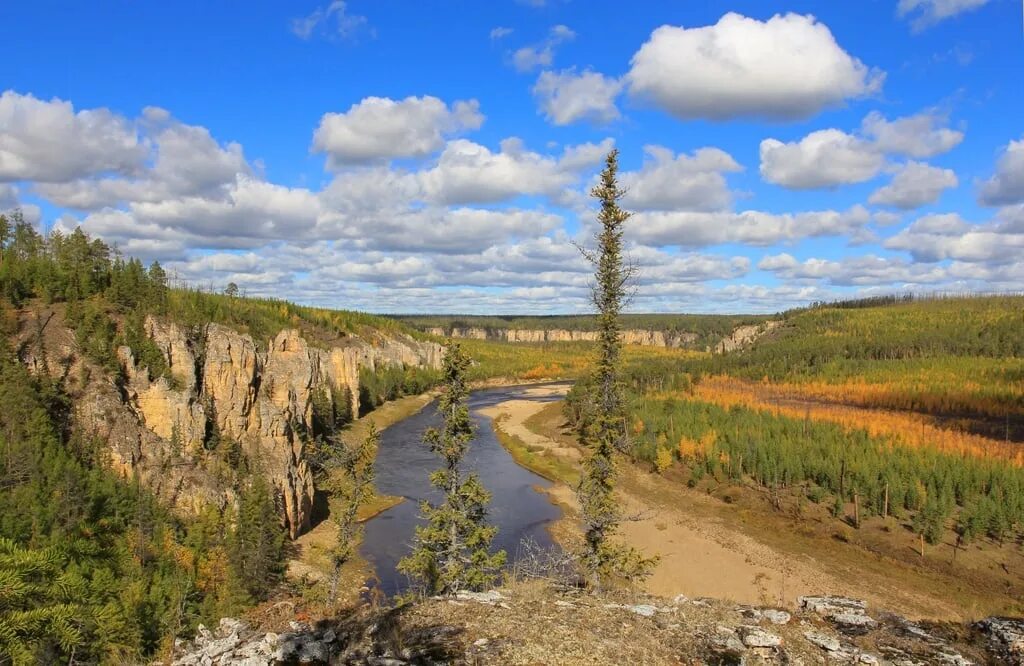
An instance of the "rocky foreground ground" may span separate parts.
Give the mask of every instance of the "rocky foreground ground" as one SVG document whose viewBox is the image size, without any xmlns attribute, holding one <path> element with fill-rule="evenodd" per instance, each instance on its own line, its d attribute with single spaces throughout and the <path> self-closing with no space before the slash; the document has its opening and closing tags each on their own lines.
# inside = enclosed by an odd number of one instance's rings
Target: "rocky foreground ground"
<svg viewBox="0 0 1024 666">
<path fill-rule="evenodd" d="M 718 600 L 594 594 L 537 583 L 525 583 L 489 592 L 460 594 L 456 599 L 429 599 L 395 608 L 360 607 L 340 616 L 315 622 L 293 619 L 302 615 L 286 604 L 274 632 L 239 619 L 225 618 L 214 631 L 201 626 L 193 641 L 178 641 L 174 665 L 366 664 L 386 666 L 417 664 L 890 664 L 908 666 L 914 664 L 1024 664 L 1024 620 L 990 618 L 972 625 L 919 623 L 869 607 L 860 600 L 829 596 L 799 598 L 797 611 L 732 604 Z"/>
</svg>

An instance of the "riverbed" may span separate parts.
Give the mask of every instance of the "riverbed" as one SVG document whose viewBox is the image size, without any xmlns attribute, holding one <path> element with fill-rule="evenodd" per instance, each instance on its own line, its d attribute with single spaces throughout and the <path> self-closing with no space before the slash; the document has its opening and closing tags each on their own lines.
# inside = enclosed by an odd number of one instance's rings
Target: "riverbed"
<svg viewBox="0 0 1024 666">
<path fill-rule="evenodd" d="M 375 569 L 377 578 L 374 584 L 381 593 L 390 596 L 404 592 L 410 581 L 396 569 L 399 560 L 411 551 L 416 524 L 422 524 L 419 514 L 421 501 L 441 502 L 441 494 L 429 484 L 429 473 L 439 466 L 439 460 L 421 440 L 426 429 L 439 426 L 441 422 L 434 401 L 418 413 L 382 431 L 375 468 L 377 489 L 383 494 L 404 497 L 402 503 L 383 512 L 366 523 L 361 553 Z M 544 548 L 556 547 L 546 527 L 561 516 L 561 510 L 552 503 L 544 491 L 551 483 L 519 465 L 496 439 L 490 417 L 480 412 L 497 404 L 511 400 L 531 400 L 546 402 L 559 399 L 561 395 L 539 390 L 536 384 L 476 390 L 469 395 L 469 410 L 475 426 L 475 436 L 465 458 L 466 469 L 478 472 L 483 484 L 492 494 L 489 521 L 499 529 L 492 546 L 496 550 L 506 550 L 509 564 L 514 562 L 523 539 L 530 539 Z"/>
</svg>

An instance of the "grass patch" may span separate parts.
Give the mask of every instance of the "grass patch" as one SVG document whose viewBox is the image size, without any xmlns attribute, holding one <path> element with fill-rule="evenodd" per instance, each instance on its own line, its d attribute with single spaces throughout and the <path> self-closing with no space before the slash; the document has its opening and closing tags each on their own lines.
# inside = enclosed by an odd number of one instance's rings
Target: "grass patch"
<svg viewBox="0 0 1024 666">
<path fill-rule="evenodd" d="M 492 426 L 499 442 L 510 454 L 518 464 L 538 475 L 552 482 L 563 483 L 574 488 L 579 483 L 579 471 L 570 463 L 554 455 L 543 447 L 528 446 L 520 437 L 505 432 L 501 427 L 501 423 L 507 415 L 492 419 Z"/>
</svg>

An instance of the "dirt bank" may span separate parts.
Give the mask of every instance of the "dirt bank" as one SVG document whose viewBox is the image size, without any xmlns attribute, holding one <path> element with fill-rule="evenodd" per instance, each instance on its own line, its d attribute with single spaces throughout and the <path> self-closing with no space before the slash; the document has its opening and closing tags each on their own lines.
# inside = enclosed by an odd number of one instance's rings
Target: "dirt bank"
<svg viewBox="0 0 1024 666">
<path fill-rule="evenodd" d="M 801 534 L 797 526 L 784 517 L 755 513 L 744 507 L 728 505 L 701 492 L 690 490 L 677 479 L 666 479 L 625 463 L 621 469 L 620 495 L 627 517 L 620 532 L 628 542 L 661 559 L 652 575 L 643 585 L 644 591 L 668 598 L 678 594 L 729 599 L 740 603 L 788 605 L 799 595 L 829 593 L 868 599 L 872 604 L 916 617 L 963 619 L 981 610 L 981 603 L 964 605 L 962 597 L 953 602 L 946 593 L 955 582 L 939 580 L 928 574 L 833 540 Z M 560 431 L 561 420 L 555 404 L 516 399 L 491 407 L 486 412 L 502 431 L 515 438 L 534 455 L 549 455 L 578 465 L 581 453 L 568 434 Z M 553 532 L 563 540 L 578 536 L 578 505 L 571 487 L 557 482 L 549 491 L 553 500 L 567 508 L 567 517 Z M 543 391 L 565 390 L 560 387 L 542 387 Z"/>
</svg>

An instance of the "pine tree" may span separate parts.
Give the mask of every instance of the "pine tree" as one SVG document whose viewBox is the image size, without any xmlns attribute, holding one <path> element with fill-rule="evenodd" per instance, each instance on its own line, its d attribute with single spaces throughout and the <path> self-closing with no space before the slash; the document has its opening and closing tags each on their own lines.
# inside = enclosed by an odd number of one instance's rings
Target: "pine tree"
<svg viewBox="0 0 1024 666">
<path fill-rule="evenodd" d="M 621 520 L 621 512 L 614 495 L 616 476 L 616 454 L 627 449 L 626 413 L 620 378 L 621 348 L 619 316 L 627 297 L 627 286 L 632 270 L 623 261 L 623 225 L 630 215 L 619 207 L 618 201 L 625 193 L 617 185 L 618 151 L 613 149 L 608 155 L 598 184 L 591 194 L 600 201 L 598 247 L 596 256 L 584 251 L 584 255 L 595 265 L 596 272 L 592 298 L 597 311 L 599 330 L 599 359 L 595 378 L 589 392 L 588 416 L 580 420 L 579 440 L 589 453 L 584 462 L 584 472 L 576 491 L 582 508 L 586 540 L 580 562 L 590 583 L 597 588 L 605 580 L 616 577 L 630 579 L 646 575 L 654 563 L 630 547 L 611 541 Z"/>
<path fill-rule="evenodd" d="M 373 495 L 374 463 L 379 442 L 379 434 L 372 422 L 367 436 L 347 457 L 343 464 L 344 468 L 343 486 L 339 489 L 337 500 L 332 508 L 332 519 L 335 523 L 338 532 L 336 544 L 330 551 L 332 571 L 329 601 L 333 604 L 336 600 L 341 568 L 351 557 L 361 535 L 361 528 L 357 522 L 358 510 Z"/>
<path fill-rule="evenodd" d="M 417 528 L 414 551 L 399 563 L 399 569 L 415 580 L 426 594 L 452 595 L 461 590 L 478 590 L 493 585 L 506 558 L 505 552 L 490 553 L 490 544 L 498 529 L 486 523 L 487 506 L 492 498 L 475 473 L 465 474 L 461 468 L 464 455 L 473 437 L 473 429 L 467 404 L 469 391 L 466 381 L 466 371 L 470 362 L 458 343 L 449 340 L 446 347 L 442 371 L 444 390 L 439 400 L 439 408 L 444 424 L 442 429 L 429 428 L 423 440 L 442 460 L 443 466 L 430 475 L 431 484 L 444 492 L 444 501 L 437 506 L 425 501 L 421 506 L 422 515 L 428 521 L 425 526 Z"/>
</svg>

